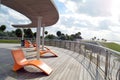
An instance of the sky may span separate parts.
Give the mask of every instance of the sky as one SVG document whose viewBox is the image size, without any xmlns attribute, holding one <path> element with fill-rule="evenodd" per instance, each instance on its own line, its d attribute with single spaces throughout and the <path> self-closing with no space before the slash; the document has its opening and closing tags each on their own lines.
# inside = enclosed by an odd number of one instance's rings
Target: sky
<svg viewBox="0 0 120 80">
<path fill-rule="evenodd" d="M 59 31 L 60 31 L 65 34 L 73 34 L 79 32 L 81 32 L 81 36 L 85 39 L 90 39 L 94 37 L 97 37 L 97 39 L 101 39 L 103 38 L 108 40 L 109 41 L 116 41 L 120 42 L 120 0 L 52 0 L 54 1 L 59 13 L 59 19 L 57 23 L 53 25 L 46 28 L 45 30 L 48 31 L 49 34 L 53 34 L 56 35 L 56 32 Z M 17 28 L 14 28 L 10 25 L 15 24 L 30 23 L 29 19 L 24 16 L 21 14 L 3 5 L 1 5 L 0 8 L 0 25 L 4 24 L 7 25 L 7 31 L 15 30 Z M 36 29 L 33 29 L 33 31 L 36 31 Z"/>
</svg>

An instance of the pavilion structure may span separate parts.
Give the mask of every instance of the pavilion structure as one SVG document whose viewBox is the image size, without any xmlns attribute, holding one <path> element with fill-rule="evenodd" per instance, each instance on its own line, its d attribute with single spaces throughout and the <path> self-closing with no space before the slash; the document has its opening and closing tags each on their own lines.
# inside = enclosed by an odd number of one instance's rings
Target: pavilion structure
<svg viewBox="0 0 120 80">
<path fill-rule="evenodd" d="M 54 24 L 58 21 L 59 17 L 59 15 L 55 5 L 54 4 L 53 0 L 1 0 L 1 2 L 0 0 L 1 4 L 5 5 L 19 12 L 27 17 L 31 20 L 31 23 L 27 24 L 13 24 L 12 26 L 16 27 L 17 28 L 35 28 L 36 26 L 37 30 L 37 32 L 36 36 L 37 34 L 36 40 L 36 44 L 39 44 L 35 47 L 37 47 L 37 58 L 38 60 L 40 56 L 39 51 L 40 53 L 39 49 L 40 51 L 40 39 L 41 31 L 41 27 L 44 27 L 50 26 Z M 42 43 L 43 45 L 44 47 L 44 42 Z M 44 28 L 43 29 L 44 32 Z M 44 40 L 43 38 L 42 40 Z M 23 37 L 22 38 L 23 40 Z"/>
</svg>

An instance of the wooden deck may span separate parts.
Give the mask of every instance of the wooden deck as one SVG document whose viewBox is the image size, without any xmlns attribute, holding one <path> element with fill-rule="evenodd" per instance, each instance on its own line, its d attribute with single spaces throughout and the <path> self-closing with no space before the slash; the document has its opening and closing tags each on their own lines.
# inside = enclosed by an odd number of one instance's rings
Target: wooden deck
<svg viewBox="0 0 120 80">
<path fill-rule="evenodd" d="M 12 71 L 12 67 L 14 62 L 12 57 L 11 54 L 11 49 L 18 48 L 19 48 L 20 45 L 18 44 L 0 44 L 0 80 L 94 80 L 91 77 L 91 76 L 88 72 L 79 62 L 69 55 L 70 54 L 74 54 L 72 53 L 74 52 L 63 49 L 49 46 L 48 46 L 51 50 L 58 54 L 59 57 L 53 57 L 51 53 L 50 55 L 49 53 L 40 58 L 40 60 L 44 61 L 47 64 L 53 69 L 53 72 L 48 76 L 47 76 L 42 72 L 40 72 L 40 70 L 32 66 L 28 66 L 24 67 L 25 68 L 20 70 L 16 72 L 14 72 Z M 33 48 L 23 48 L 24 53 L 25 51 L 26 58 L 31 59 L 36 59 L 36 53 Z M 73 55 L 76 56 L 78 55 Z"/>
</svg>

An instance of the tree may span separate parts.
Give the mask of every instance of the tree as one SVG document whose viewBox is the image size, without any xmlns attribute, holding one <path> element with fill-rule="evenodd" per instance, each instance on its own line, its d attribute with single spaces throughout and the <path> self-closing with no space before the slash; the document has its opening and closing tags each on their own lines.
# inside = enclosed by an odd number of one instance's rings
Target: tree
<svg viewBox="0 0 120 80">
<path fill-rule="evenodd" d="M 103 42 L 107 42 L 107 40 L 103 38 L 101 39 Z"/>
<path fill-rule="evenodd" d="M 94 42 L 96 39 L 96 37 L 91 38 Z"/>
<path fill-rule="evenodd" d="M 57 33 L 56 33 L 59 38 L 61 35 L 61 31 L 57 31 Z"/>
<path fill-rule="evenodd" d="M 26 37 L 29 38 L 33 38 L 33 33 L 31 29 L 29 27 L 25 32 Z"/>
<path fill-rule="evenodd" d="M 70 40 L 74 40 L 75 39 L 75 35 L 73 34 L 70 35 Z"/>
<path fill-rule="evenodd" d="M 21 29 L 17 29 L 16 28 L 15 33 L 17 37 L 21 37 L 22 36 L 22 32 Z"/>
<path fill-rule="evenodd" d="M 4 37 L 8 35 L 4 32 L 0 31 L 0 36 L 2 37 L 3 36 Z"/>
<path fill-rule="evenodd" d="M 36 38 L 36 32 L 33 33 L 34 38 Z"/>
<path fill-rule="evenodd" d="M 62 40 L 66 40 L 66 36 L 62 33 L 60 36 L 61 41 Z"/>
<path fill-rule="evenodd" d="M 81 34 L 81 32 L 78 32 L 77 35 L 80 36 Z"/>
<path fill-rule="evenodd" d="M 47 35 L 45 38 L 48 39 L 56 39 L 56 36 L 52 34 Z"/>
<path fill-rule="evenodd" d="M 4 32 L 6 33 L 8 37 L 16 37 L 15 32 L 16 31 L 10 31 L 12 32 L 6 31 L 8 32 Z"/>
<path fill-rule="evenodd" d="M 12 30 L 11 33 L 15 34 L 15 32 L 16 31 Z"/>
<path fill-rule="evenodd" d="M 66 36 L 66 40 L 70 40 L 70 36 L 68 34 L 64 35 Z"/>
<path fill-rule="evenodd" d="M 96 37 L 94 37 L 94 40 L 96 40 Z"/>
<path fill-rule="evenodd" d="M 98 37 L 97 41 L 101 40 L 99 39 Z"/>
<path fill-rule="evenodd" d="M 82 39 L 81 34 L 81 32 L 79 32 L 75 34 L 75 39 Z"/>
<path fill-rule="evenodd" d="M 4 32 L 6 28 L 6 26 L 5 25 L 1 25 L 0 30 L 0 31 Z"/>
<path fill-rule="evenodd" d="M 93 40 L 94 42 L 94 38 L 90 38 Z"/>
<path fill-rule="evenodd" d="M 48 31 L 43 32 L 45 33 L 46 36 L 48 33 Z"/>
</svg>

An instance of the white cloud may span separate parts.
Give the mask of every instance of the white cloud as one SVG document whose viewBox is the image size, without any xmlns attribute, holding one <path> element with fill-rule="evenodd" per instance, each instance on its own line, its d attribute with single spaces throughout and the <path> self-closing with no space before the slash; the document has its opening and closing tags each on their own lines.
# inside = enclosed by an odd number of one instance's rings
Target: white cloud
<svg viewBox="0 0 120 80">
<path fill-rule="evenodd" d="M 120 33 L 120 25 L 115 25 L 117 26 L 109 26 L 110 30 L 114 33 Z"/>
<path fill-rule="evenodd" d="M 84 39 L 90 39 L 95 36 L 100 39 L 103 38 L 107 39 L 108 40 L 115 40 L 120 41 L 120 35 L 119 37 L 120 31 L 120 9 L 119 11 L 120 5 L 120 1 L 118 0 L 56 0 L 57 4 L 61 4 L 64 5 L 64 8 L 59 5 L 57 5 L 58 9 L 62 9 L 60 15 L 59 21 L 54 25 L 47 28 L 45 29 L 51 34 L 56 34 L 57 31 L 60 31 L 65 34 L 73 34 L 79 32 L 81 32 Z M 24 23 L 28 23 L 29 21 L 25 19 L 24 19 L 22 15 L 17 13 L 12 10 L 10 10 L 4 6 L 2 6 L 2 13 L 0 13 L 0 24 L 3 23 L 7 23 L 7 25 L 13 24 L 15 23 L 20 24 L 24 22 Z"/>
<path fill-rule="evenodd" d="M 91 16 L 110 16 L 111 15 L 110 10 L 111 12 L 111 6 L 110 8 L 111 4 L 111 0 L 58 0 L 61 2 L 64 4 L 65 4 L 66 8 L 67 11 L 77 13 L 82 13 L 87 14 Z"/>
<path fill-rule="evenodd" d="M 68 13 L 70 11 L 73 13 L 77 11 L 78 11 L 78 7 L 76 6 L 77 4 L 73 1 L 69 1 L 65 3 L 68 5 L 66 5 Z"/>
</svg>

